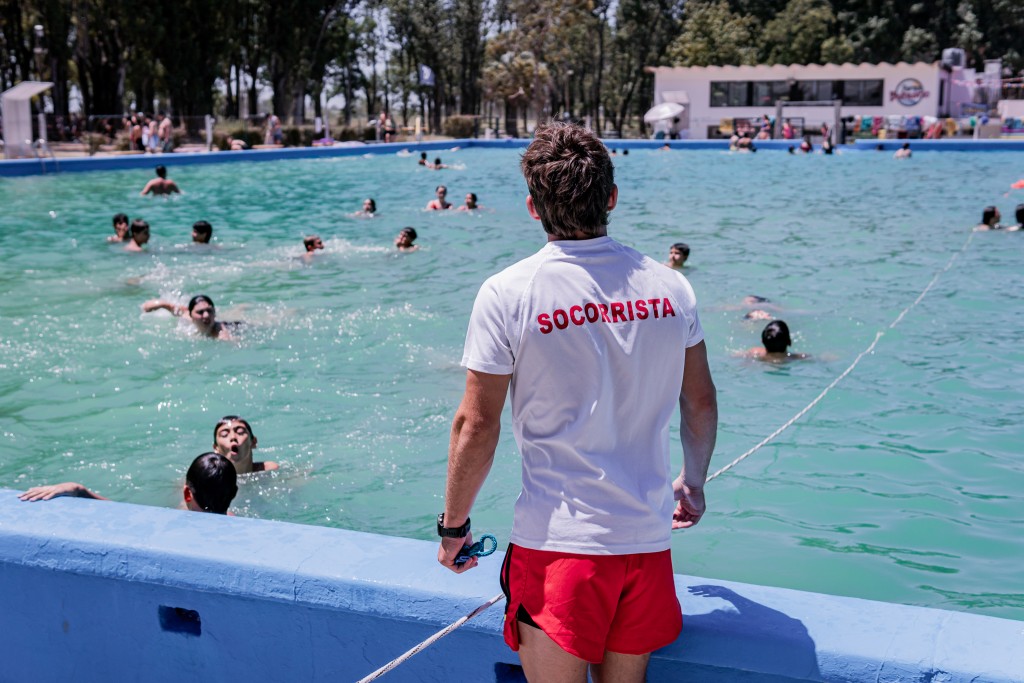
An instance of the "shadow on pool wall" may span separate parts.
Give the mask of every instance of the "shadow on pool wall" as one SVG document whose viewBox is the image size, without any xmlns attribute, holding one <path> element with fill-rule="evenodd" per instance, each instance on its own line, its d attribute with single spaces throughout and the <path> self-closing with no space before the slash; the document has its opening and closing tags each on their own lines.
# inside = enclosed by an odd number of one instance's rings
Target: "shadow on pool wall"
<svg viewBox="0 0 1024 683">
<path fill-rule="evenodd" d="M 5 635 L 0 644 L 4 680 L 62 681 L 75 680 L 353 681 L 368 674 L 496 594 L 501 553 L 483 562 L 480 569 L 458 577 L 436 564 L 434 543 L 318 527 L 72 498 L 32 504 L 20 502 L 13 491 L 0 489 L 0 624 Z M 684 631 L 674 644 L 653 653 L 649 681 L 964 681 L 1008 682 L 1024 680 L 1024 650 L 1020 646 L 1022 623 L 1009 620 L 676 575 L 676 587 L 684 612 Z M 517 657 L 501 638 L 502 607 L 500 603 L 385 676 L 386 681 L 470 680 L 524 681 Z"/>
<path fill-rule="evenodd" d="M 0 160 L 0 177 L 16 177 L 71 172 L 149 168 L 161 163 L 169 168 L 177 166 L 322 158 L 390 154 L 404 150 L 415 151 L 449 150 L 453 148 L 500 148 L 507 149 L 528 146 L 530 139 L 483 140 L 479 139 L 452 139 L 454 140 L 414 143 L 382 143 L 328 147 L 298 147 L 277 149 L 206 153 L 177 153 L 157 155 L 139 155 Z M 855 144 L 838 147 L 842 151 L 876 151 L 893 152 L 909 141 L 913 151 L 1024 151 L 1024 140 L 1003 140 L 999 139 L 891 140 L 881 141 L 873 140 L 857 140 Z M 669 145 L 671 150 L 709 150 L 728 151 L 729 140 L 683 140 L 609 139 L 604 141 L 609 148 L 637 150 L 653 150 Z M 764 151 L 787 151 L 795 142 L 791 140 L 757 141 L 757 149 Z"/>
</svg>

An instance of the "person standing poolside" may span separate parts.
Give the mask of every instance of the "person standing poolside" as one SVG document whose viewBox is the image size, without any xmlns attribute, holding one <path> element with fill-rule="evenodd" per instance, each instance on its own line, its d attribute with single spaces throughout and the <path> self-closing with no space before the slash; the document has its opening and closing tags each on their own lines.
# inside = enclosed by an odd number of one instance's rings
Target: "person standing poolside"
<svg viewBox="0 0 1024 683">
<path fill-rule="evenodd" d="M 162 152 L 169 153 L 173 151 L 174 143 L 173 145 L 172 121 L 164 112 L 159 115 L 158 133 L 159 141 Z"/>
<path fill-rule="evenodd" d="M 156 118 L 152 118 L 148 120 L 149 131 L 148 148 L 148 152 L 155 154 L 159 148 L 160 144 L 159 133 L 159 122 L 162 114 L 158 114 Z"/>
<path fill-rule="evenodd" d="M 129 238 L 129 220 L 127 215 L 123 213 L 118 213 L 113 216 L 112 222 L 115 235 L 106 237 L 108 242 L 126 242 Z"/>
<path fill-rule="evenodd" d="M 681 611 L 676 596 L 670 553 L 671 529 L 697 525 L 705 510 L 703 487 L 717 432 L 717 401 L 692 288 L 682 275 L 606 236 L 608 217 L 619 196 L 606 147 L 582 127 L 558 122 L 538 129 L 520 164 L 529 190 L 526 210 L 543 225 L 548 242 L 540 251 L 485 281 L 474 303 L 462 364 L 467 368 L 466 390 L 452 425 L 444 512 L 438 517 L 439 563 L 459 574 L 477 565 L 476 557 L 458 567 L 454 561 L 464 544 L 471 543 L 470 512 L 493 461 L 506 394 L 511 387 L 512 424 L 522 456 L 523 482 L 500 582 L 507 597 L 504 639 L 520 656 L 528 681 L 585 682 L 589 665 L 596 681 L 643 682 L 650 652 L 674 641 L 681 631 Z M 678 401 L 685 466 L 675 479 L 670 471 L 669 424 Z"/>
<path fill-rule="evenodd" d="M 446 201 L 447 189 L 445 185 L 438 185 L 435 191 L 437 197 L 429 202 L 426 207 L 427 210 L 447 210 L 452 208 L 452 204 Z"/>
<path fill-rule="evenodd" d="M 683 270 L 684 267 L 690 253 L 690 247 L 686 244 L 681 242 L 673 244 L 670 248 L 668 261 L 664 265 L 675 270 Z"/>
<path fill-rule="evenodd" d="M 143 246 L 150 240 L 150 227 L 148 223 L 141 219 L 137 219 L 132 222 L 128 233 L 130 238 L 123 250 L 131 252 L 143 252 Z"/>
<path fill-rule="evenodd" d="M 192 227 L 192 239 L 193 243 L 202 244 L 209 244 L 212 238 L 212 225 L 208 222 L 204 220 L 199 220 L 194 223 Z"/>
<path fill-rule="evenodd" d="M 242 475 L 256 472 L 271 471 L 279 469 L 279 464 L 272 461 L 266 461 L 254 462 L 252 451 L 257 445 L 257 440 L 248 421 L 238 416 L 230 415 L 221 418 L 214 427 L 214 451 L 228 459 L 234 466 L 238 474 Z"/>
<path fill-rule="evenodd" d="M 185 507 L 191 511 L 227 514 L 228 509 L 238 490 L 236 469 L 229 459 L 218 453 L 208 452 L 195 458 L 187 471 L 182 494 Z M 20 500 L 30 502 L 45 501 L 64 496 L 108 500 L 76 482 L 67 482 L 59 484 L 41 486 L 31 488 L 18 496 Z"/>
<path fill-rule="evenodd" d="M 149 181 L 140 193 L 141 197 L 148 194 L 159 195 L 166 195 L 174 193 L 180 193 L 181 191 L 174 181 L 167 178 L 166 166 L 159 165 L 154 169 L 157 177 Z"/>
<path fill-rule="evenodd" d="M 211 299 L 204 295 L 196 295 L 190 301 L 186 307 L 159 299 L 148 300 L 142 304 L 142 312 L 150 312 L 162 309 L 170 312 L 177 317 L 181 317 L 187 314 L 195 329 L 203 336 L 220 340 L 229 341 L 234 339 L 230 330 L 244 324 L 239 322 L 220 322 L 216 320 L 216 313 L 215 306 Z"/>
<path fill-rule="evenodd" d="M 395 247 L 400 251 L 407 252 L 418 250 L 419 246 L 413 243 L 418 236 L 416 230 L 411 227 L 404 227 L 396 237 L 394 243 Z"/>
</svg>

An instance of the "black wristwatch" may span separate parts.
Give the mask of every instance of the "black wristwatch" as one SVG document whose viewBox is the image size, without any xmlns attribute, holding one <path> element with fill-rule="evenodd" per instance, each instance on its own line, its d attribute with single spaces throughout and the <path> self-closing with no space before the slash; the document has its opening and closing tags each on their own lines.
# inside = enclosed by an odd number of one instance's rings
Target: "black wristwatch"
<svg viewBox="0 0 1024 683">
<path fill-rule="evenodd" d="M 470 528 L 470 520 L 468 516 L 466 521 L 462 526 L 454 528 L 444 527 L 444 513 L 440 513 L 437 518 L 437 532 L 439 537 L 446 538 L 462 538 L 468 535 Z"/>
</svg>

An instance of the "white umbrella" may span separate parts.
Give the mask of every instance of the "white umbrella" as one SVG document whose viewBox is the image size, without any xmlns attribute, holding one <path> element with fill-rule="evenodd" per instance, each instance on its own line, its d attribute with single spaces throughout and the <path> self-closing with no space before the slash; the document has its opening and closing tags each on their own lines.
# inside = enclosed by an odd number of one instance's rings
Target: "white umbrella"
<svg viewBox="0 0 1024 683">
<path fill-rule="evenodd" d="M 680 115 L 686 109 L 683 105 L 672 102 L 666 102 L 653 106 L 643 117 L 644 122 L 649 123 L 671 119 Z"/>
</svg>

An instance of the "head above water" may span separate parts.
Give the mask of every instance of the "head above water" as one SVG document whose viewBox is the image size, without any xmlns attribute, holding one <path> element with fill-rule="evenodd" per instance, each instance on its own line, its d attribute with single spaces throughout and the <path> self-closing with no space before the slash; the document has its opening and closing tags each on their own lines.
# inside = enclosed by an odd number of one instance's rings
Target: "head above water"
<svg viewBox="0 0 1024 683">
<path fill-rule="evenodd" d="M 129 219 L 127 215 L 123 213 L 118 213 L 113 216 L 112 221 L 114 227 L 117 228 L 118 225 L 123 225 L 127 227 L 129 223 Z"/>
<path fill-rule="evenodd" d="M 671 244 L 670 251 L 674 250 L 680 252 L 684 257 L 688 258 L 690 251 L 689 246 L 685 243 L 680 242 Z"/>
<path fill-rule="evenodd" d="M 131 224 L 129 232 L 129 236 L 138 244 L 143 244 L 149 240 L 150 227 L 148 223 L 141 219 L 135 219 Z"/>
<path fill-rule="evenodd" d="M 982 223 L 986 225 L 993 225 L 997 223 L 1001 216 L 1000 215 L 997 207 L 993 206 L 986 206 L 983 211 Z"/>
<path fill-rule="evenodd" d="M 1018 224 L 1024 224 L 1024 203 L 1017 205 L 1015 212 L 1015 216 Z"/>
<path fill-rule="evenodd" d="M 191 298 L 187 306 L 188 312 L 191 314 L 197 305 L 204 303 L 209 305 L 210 307 L 215 308 L 214 302 L 210 298 L 205 295 L 197 295 Z"/>
<path fill-rule="evenodd" d="M 194 459 L 186 474 L 186 502 L 191 509 L 225 515 L 238 490 L 237 483 L 237 473 L 233 464 L 225 456 L 212 452 L 206 452 Z"/>
<path fill-rule="evenodd" d="M 220 419 L 215 426 L 213 448 L 218 453 L 229 459 L 240 473 L 249 473 L 252 469 L 252 451 L 259 443 L 250 425 L 245 419 L 235 415 L 228 415 Z"/>
<path fill-rule="evenodd" d="M 158 165 L 155 170 L 157 176 L 162 179 L 166 179 L 167 172 L 166 167 L 162 165 Z"/>
<path fill-rule="evenodd" d="M 606 148 L 596 136 L 579 126 L 566 123 L 554 123 L 538 128 L 535 137 L 521 159 L 521 169 L 525 178 L 534 209 L 548 234 L 560 239 L 576 239 L 582 236 L 595 237 L 605 235 L 615 190 L 613 166 Z"/>
<path fill-rule="evenodd" d="M 363 211 L 367 213 L 376 213 L 376 207 L 375 200 L 371 198 L 364 199 L 363 207 Z"/>
<path fill-rule="evenodd" d="M 769 323 L 762 332 L 761 337 L 762 343 L 766 351 L 770 353 L 786 353 L 787 349 L 792 343 L 789 329 L 786 323 L 780 320 L 776 320 Z"/>
<path fill-rule="evenodd" d="M 324 247 L 322 240 L 318 235 L 311 235 L 304 238 L 303 241 L 304 246 L 307 252 L 312 252 L 318 249 L 322 250 Z"/>
<path fill-rule="evenodd" d="M 208 222 L 204 220 L 199 220 L 194 223 L 192 227 L 193 233 L 193 241 L 199 243 L 209 243 L 212 237 L 212 225 Z"/>
</svg>

